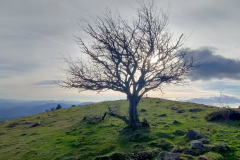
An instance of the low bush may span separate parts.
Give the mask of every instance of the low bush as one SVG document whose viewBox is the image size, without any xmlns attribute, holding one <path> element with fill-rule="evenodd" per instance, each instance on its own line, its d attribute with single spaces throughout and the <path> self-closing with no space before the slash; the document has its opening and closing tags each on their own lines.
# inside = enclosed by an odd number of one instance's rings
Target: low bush
<svg viewBox="0 0 240 160">
<path fill-rule="evenodd" d="M 102 121 L 102 116 L 96 115 L 87 115 L 89 116 L 84 116 L 83 120 L 82 121 L 87 123 L 90 124 L 95 124 Z"/>
<path fill-rule="evenodd" d="M 169 141 L 166 139 L 162 139 L 158 140 L 155 141 L 151 142 L 150 141 L 150 146 L 153 146 L 161 149 L 165 151 L 171 151 L 169 150 L 173 149 L 173 144 Z"/>
<path fill-rule="evenodd" d="M 225 120 L 229 119 L 232 120 L 240 120 L 240 112 L 237 111 L 231 108 L 220 108 L 216 111 L 212 112 L 205 117 L 206 120 L 209 121 Z"/>
<path fill-rule="evenodd" d="M 62 107 L 59 103 L 56 108 L 56 110 L 61 109 L 62 109 Z"/>
</svg>

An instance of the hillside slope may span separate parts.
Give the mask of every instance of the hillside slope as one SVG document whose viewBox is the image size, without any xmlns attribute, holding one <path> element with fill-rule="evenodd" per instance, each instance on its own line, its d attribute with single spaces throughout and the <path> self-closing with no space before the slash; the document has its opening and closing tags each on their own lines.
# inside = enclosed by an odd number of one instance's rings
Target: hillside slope
<svg viewBox="0 0 240 160">
<path fill-rule="evenodd" d="M 177 129 L 186 132 L 190 129 L 194 129 L 207 136 L 211 144 L 220 143 L 225 144 L 231 148 L 231 152 L 216 154 L 227 159 L 233 160 L 240 158 L 240 133 L 239 122 L 230 122 L 230 121 L 214 123 L 207 122 L 204 118 L 207 114 L 217 109 L 217 108 L 191 103 L 166 100 L 154 98 L 144 98 L 140 103 L 138 107 L 139 113 L 141 119 L 146 118 L 151 125 L 150 130 L 146 132 L 137 134 L 133 137 L 122 136 L 118 133 L 125 125 L 121 120 L 111 117 L 107 117 L 103 122 L 95 124 L 88 124 L 81 121 L 87 115 L 102 115 L 107 109 L 107 105 L 113 105 L 120 102 L 120 113 L 127 116 L 128 102 L 124 100 L 109 102 L 105 102 L 70 108 L 52 111 L 11 120 L 0 123 L 0 160 L 48 160 L 52 159 L 59 160 L 72 160 L 76 159 L 91 160 L 99 156 L 110 155 L 114 153 L 124 153 L 133 154 L 146 151 L 158 154 L 162 150 L 170 150 L 177 148 L 189 147 L 189 142 L 186 140 L 185 135 L 178 135 L 174 134 Z M 199 112 L 188 112 L 194 108 L 199 108 L 203 110 Z M 170 148 L 164 147 L 160 145 L 153 145 L 160 141 Z M 29 128 L 33 123 L 40 122 L 40 126 Z M 172 123 L 176 120 L 181 123 Z M 183 110 L 183 113 L 179 113 L 179 110 Z M 193 156 L 195 160 L 199 156 Z M 173 110 L 174 106 L 178 110 Z M 213 155 L 216 153 L 208 153 Z"/>
</svg>

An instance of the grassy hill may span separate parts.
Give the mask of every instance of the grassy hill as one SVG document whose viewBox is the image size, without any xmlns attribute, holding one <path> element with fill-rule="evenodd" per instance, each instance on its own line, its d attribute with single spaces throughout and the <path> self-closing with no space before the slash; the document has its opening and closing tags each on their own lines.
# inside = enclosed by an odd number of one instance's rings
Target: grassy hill
<svg viewBox="0 0 240 160">
<path fill-rule="evenodd" d="M 143 98 L 138 106 L 140 119 L 146 118 L 151 125 L 148 131 L 136 133 L 130 137 L 118 134 L 125 125 L 123 121 L 112 117 L 107 117 L 104 122 L 93 124 L 82 122 L 85 115 L 102 115 L 107 109 L 107 105 L 113 105 L 117 103 L 121 104 L 120 111 L 121 115 L 127 115 L 128 106 L 128 102 L 123 100 L 112 102 L 105 102 L 70 108 L 57 110 L 20 118 L 0 123 L 0 160 L 48 160 L 52 159 L 57 160 L 73 160 L 77 159 L 90 160 L 94 159 L 99 156 L 110 155 L 114 153 L 135 154 L 141 152 L 147 151 L 156 155 L 162 150 L 172 150 L 178 148 L 190 147 L 185 135 L 179 135 L 175 134 L 175 130 L 181 130 L 186 133 L 189 129 L 194 129 L 201 133 L 210 141 L 210 145 L 214 145 L 218 143 L 226 144 L 232 151 L 216 153 L 213 152 L 205 153 L 206 157 L 212 157 L 212 159 L 230 159 L 232 160 L 240 158 L 240 134 L 239 121 L 208 122 L 203 118 L 208 114 L 218 108 L 193 103 L 181 102 L 152 98 Z M 194 108 L 199 108 L 203 110 L 199 112 L 188 112 Z M 29 128 L 33 123 L 40 122 L 40 126 Z M 192 159 L 198 159 L 198 156 L 193 156 Z M 179 110 L 184 110 L 183 113 L 178 113 Z M 172 107 L 178 108 L 178 110 L 173 110 Z M 172 123 L 176 120 L 181 123 Z"/>
</svg>

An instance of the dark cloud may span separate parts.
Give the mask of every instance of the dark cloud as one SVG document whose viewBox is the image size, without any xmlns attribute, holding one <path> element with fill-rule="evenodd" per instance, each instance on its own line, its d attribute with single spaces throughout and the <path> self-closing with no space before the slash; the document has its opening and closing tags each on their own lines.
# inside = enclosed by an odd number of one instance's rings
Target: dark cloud
<svg viewBox="0 0 240 160">
<path fill-rule="evenodd" d="M 202 62 L 203 62 L 201 66 L 195 69 L 194 70 L 191 75 L 192 76 L 194 80 L 201 80 L 220 79 L 226 78 L 229 79 L 240 80 L 240 60 L 236 59 L 232 59 L 226 58 L 220 55 L 216 55 L 212 53 L 214 53 L 214 50 L 210 48 L 203 48 L 205 49 L 194 50 L 189 52 L 190 55 L 193 55 L 201 57 Z"/>
<path fill-rule="evenodd" d="M 51 85 L 56 84 L 60 81 L 56 80 L 44 80 L 46 81 L 42 81 L 35 83 L 33 84 L 35 85 Z"/>
</svg>

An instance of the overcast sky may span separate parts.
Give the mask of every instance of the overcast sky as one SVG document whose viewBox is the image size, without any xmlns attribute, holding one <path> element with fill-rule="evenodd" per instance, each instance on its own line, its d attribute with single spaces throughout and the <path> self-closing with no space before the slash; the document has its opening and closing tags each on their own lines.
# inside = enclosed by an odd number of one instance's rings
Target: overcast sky
<svg viewBox="0 0 240 160">
<path fill-rule="evenodd" d="M 113 10 L 117 10 L 125 17 L 129 19 L 133 15 L 138 7 L 137 1 L 133 0 L 71 0 L 67 1 L 59 0 L 0 0 L 0 98 L 5 99 L 44 100 L 66 100 L 93 101 L 112 100 L 127 97 L 117 92 L 107 92 L 99 94 L 91 92 L 85 92 L 79 93 L 74 89 L 70 90 L 61 88 L 52 84 L 58 79 L 55 77 L 64 77 L 63 73 L 59 68 L 64 68 L 65 66 L 61 59 L 61 54 L 65 56 L 69 55 L 75 57 L 81 54 L 73 36 L 85 36 L 78 29 L 78 20 L 82 17 L 89 20 L 91 16 L 100 15 L 107 7 Z M 194 72 L 195 79 L 186 86 L 167 86 L 164 90 L 164 95 L 160 92 L 151 92 L 147 95 L 162 98 L 183 98 L 209 96 L 218 96 L 220 91 L 223 89 L 223 93 L 229 96 L 240 98 L 240 33 L 240 0 L 203 0 L 199 1 L 185 0 L 156 0 L 157 7 L 170 11 L 169 22 L 171 31 L 174 32 L 174 37 L 178 38 L 183 32 L 188 38 L 185 45 L 191 48 L 193 53 L 204 53 L 207 58 L 206 63 Z"/>
</svg>

